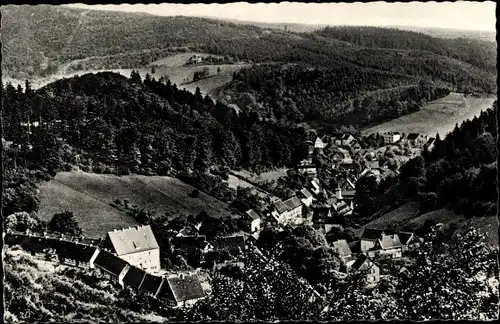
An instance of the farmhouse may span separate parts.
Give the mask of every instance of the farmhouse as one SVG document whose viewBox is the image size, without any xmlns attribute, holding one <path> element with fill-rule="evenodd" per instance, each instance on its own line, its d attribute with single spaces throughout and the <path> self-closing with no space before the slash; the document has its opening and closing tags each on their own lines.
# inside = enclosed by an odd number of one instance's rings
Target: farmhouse
<svg viewBox="0 0 500 324">
<path fill-rule="evenodd" d="M 250 233 L 253 233 L 260 230 L 261 221 L 261 217 L 252 209 L 246 211 L 243 217 L 243 220 Z"/>
<path fill-rule="evenodd" d="M 150 226 L 138 226 L 131 228 L 120 230 L 115 230 L 108 233 L 104 242 L 103 247 L 112 251 L 118 256 L 132 265 L 136 266 L 146 271 L 155 272 L 160 271 L 160 254 L 159 247 Z"/>
<path fill-rule="evenodd" d="M 423 145 L 427 140 L 423 135 L 416 133 L 409 133 L 406 139 L 411 146 L 415 147 L 419 147 Z"/>
<path fill-rule="evenodd" d="M 402 257 L 403 247 L 400 241 L 398 234 L 387 235 L 383 234 L 377 241 L 373 248 L 368 251 L 369 257 L 381 257 L 400 258 Z"/>
<path fill-rule="evenodd" d="M 352 253 L 346 240 L 338 240 L 333 242 L 332 241 L 331 245 L 337 252 L 342 260 L 345 262 L 352 256 Z"/>
<path fill-rule="evenodd" d="M 280 223 L 287 223 L 291 220 L 301 216 L 302 212 L 302 203 L 297 197 L 293 197 L 285 201 L 279 200 L 273 203 L 274 212 L 276 216 Z"/>
<path fill-rule="evenodd" d="M 380 267 L 369 258 L 366 254 L 362 253 L 358 257 L 355 262 L 351 265 L 350 269 L 357 271 L 369 270 L 368 271 L 366 280 L 368 285 L 375 284 L 380 281 Z"/>
<path fill-rule="evenodd" d="M 161 295 L 165 297 L 171 306 L 175 307 L 186 306 L 191 306 L 199 300 L 205 297 L 205 293 L 201 285 L 198 275 L 192 272 L 188 273 L 172 274 L 165 278 L 166 284 L 162 290 Z"/>
<path fill-rule="evenodd" d="M 396 132 L 386 132 L 388 133 L 383 133 L 382 135 L 384 142 L 385 145 L 397 143 L 401 138 L 401 134 L 400 134 Z"/>
</svg>

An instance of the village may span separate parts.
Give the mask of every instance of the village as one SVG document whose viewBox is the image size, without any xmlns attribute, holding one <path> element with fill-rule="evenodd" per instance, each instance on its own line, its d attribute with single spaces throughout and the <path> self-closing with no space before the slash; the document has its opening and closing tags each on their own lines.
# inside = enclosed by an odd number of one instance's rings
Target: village
<svg viewBox="0 0 500 324">
<path fill-rule="evenodd" d="M 107 233 L 105 238 L 97 239 L 66 237 L 62 234 L 42 233 L 19 233 L 9 231 L 3 235 L 6 245 L 19 246 L 33 254 L 66 264 L 97 269 L 105 276 L 122 286 L 142 291 L 154 297 L 165 298 L 171 307 L 190 306 L 212 292 L 207 279 L 207 268 L 217 271 L 229 265 L 243 268 L 248 252 L 256 255 L 267 263 L 272 259 L 271 254 L 258 248 L 256 243 L 263 228 L 274 228 L 279 231 L 303 225 L 311 226 L 327 238 L 328 244 L 336 250 L 343 264 L 340 270 L 345 274 L 354 271 L 364 271 L 368 287 L 376 286 L 383 274 L 379 261 L 385 258 L 400 259 L 408 256 L 424 241 L 411 232 L 394 232 L 379 228 L 365 228 L 359 239 L 350 242 L 328 234 L 344 228 L 355 208 L 356 182 L 363 177 L 375 177 L 379 181 L 388 172 L 398 172 L 387 156 L 387 152 L 401 151 L 400 158 L 404 161 L 420 153 L 422 149 L 432 149 L 433 139 L 417 134 L 388 133 L 372 137 L 374 146 L 366 148 L 366 140 L 358 139 L 349 134 L 336 137 L 324 136 L 320 137 L 312 132 L 308 150 L 309 157 L 296 166 L 295 171 L 308 179 L 309 184 L 287 199 L 280 199 L 273 195 L 262 200 L 261 208 L 248 210 L 240 217 L 245 230 L 226 236 L 220 236 L 210 240 L 198 233 L 201 223 L 184 228 L 175 233 L 169 233 L 170 244 L 176 249 L 190 255 L 202 250 L 201 267 L 184 271 L 161 268 L 160 261 L 160 247 L 149 225 L 118 229 Z M 333 190 L 325 190 L 321 176 L 325 174 L 336 177 L 337 187 Z M 203 256 L 215 251 L 224 252 L 227 258 L 221 262 L 212 260 L 209 266 Z M 318 157 L 322 158 L 323 171 L 318 165 Z M 308 284 L 304 282 L 317 295 L 321 295 Z"/>
</svg>

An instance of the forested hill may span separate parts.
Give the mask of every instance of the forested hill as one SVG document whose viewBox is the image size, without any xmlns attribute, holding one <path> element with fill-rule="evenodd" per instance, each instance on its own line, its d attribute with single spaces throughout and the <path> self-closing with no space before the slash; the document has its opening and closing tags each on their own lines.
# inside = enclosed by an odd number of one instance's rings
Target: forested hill
<svg viewBox="0 0 500 324">
<path fill-rule="evenodd" d="M 154 61 L 179 51 L 197 51 L 233 57 L 238 61 L 296 63 L 303 63 L 315 68 L 342 66 L 349 68 L 355 66 L 437 79 L 450 79 L 452 72 L 456 74 L 457 81 L 482 79 L 484 83 L 495 83 L 496 47 L 494 43 L 467 39 L 442 39 L 405 31 L 374 28 L 330 28 L 314 33 L 294 33 L 260 28 L 255 26 L 194 17 L 166 17 L 135 13 L 86 10 L 57 6 L 2 6 L 2 29 L 3 57 L 2 66 L 4 75 L 18 79 L 53 74 L 73 60 L 94 57 L 112 59 L 113 65 L 135 69 L 146 66 Z"/>
<path fill-rule="evenodd" d="M 202 97 L 199 91 L 195 94 L 177 88 L 169 82 L 147 78 L 143 81 L 137 73 L 128 78 L 109 72 L 104 72 L 60 80 L 36 91 L 31 90 L 28 83 L 24 91 L 9 84 L 3 89 L 4 121 L 4 138 L 22 146 L 21 152 L 17 152 L 16 145 L 12 145 L 10 153 L 18 164 L 44 165 L 51 170 L 59 170 L 68 164 L 77 164 L 87 170 L 98 173 L 130 173 L 167 175 L 178 170 L 198 170 L 203 172 L 214 166 L 257 168 L 284 166 L 290 166 L 304 157 L 297 150 L 305 139 L 303 131 L 296 126 L 261 120 L 254 114 L 238 113 L 219 102 L 215 103 L 207 97 Z M 28 134 L 28 128 L 22 124 L 37 122 L 31 128 L 32 135 Z M 26 149 L 29 144 L 33 146 L 32 150 Z"/>
<path fill-rule="evenodd" d="M 456 213 L 467 217 L 482 216 L 494 216 L 497 212 L 497 202 L 498 198 L 497 183 L 497 126 L 496 122 L 497 112 L 497 103 L 495 102 L 492 108 L 481 113 L 479 117 L 463 122 L 461 126 L 456 125 L 455 130 L 442 139 L 437 136 L 433 150 L 424 150 L 423 155 L 414 158 L 402 166 L 398 177 L 377 183 L 375 179 L 371 177 L 360 179 L 356 185 L 357 189 L 356 196 L 358 207 L 358 212 L 361 217 L 369 217 L 378 211 L 389 211 L 410 201 L 418 201 L 420 205 L 420 212 L 424 213 L 445 207 L 449 208 Z"/>
<path fill-rule="evenodd" d="M 377 48 L 384 48 L 408 50 L 422 50 L 431 52 L 437 54 L 447 56 L 466 62 L 478 67 L 491 71 L 495 69 L 497 51 L 495 42 L 484 41 L 468 38 L 462 38 L 444 39 L 436 38 L 418 32 L 406 31 L 390 28 L 364 27 L 352 27 L 326 27 L 315 32 L 314 34 L 329 38 L 345 41 L 362 47 Z"/>
</svg>

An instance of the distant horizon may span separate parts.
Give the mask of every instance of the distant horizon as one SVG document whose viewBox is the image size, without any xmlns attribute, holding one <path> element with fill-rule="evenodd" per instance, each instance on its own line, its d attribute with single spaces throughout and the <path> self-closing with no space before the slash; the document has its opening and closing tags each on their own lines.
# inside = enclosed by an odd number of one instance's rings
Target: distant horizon
<svg viewBox="0 0 500 324">
<path fill-rule="evenodd" d="M 291 24 L 316 26 L 354 26 L 424 28 L 443 29 L 462 31 L 489 32 L 496 32 L 495 2 L 491 1 L 480 2 L 470 1 L 459 1 L 455 2 L 430 2 L 390 3 L 380 2 L 358 3 L 302 3 L 290 2 L 249 4 L 243 2 L 223 4 L 177 4 L 173 3 L 151 4 L 87 5 L 79 3 L 64 5 L 71 8 L 136 13 L 145 13 L 157 16 L 176 16 L 197 17 L 211 19 L 268 24 Z"/>
</svg>

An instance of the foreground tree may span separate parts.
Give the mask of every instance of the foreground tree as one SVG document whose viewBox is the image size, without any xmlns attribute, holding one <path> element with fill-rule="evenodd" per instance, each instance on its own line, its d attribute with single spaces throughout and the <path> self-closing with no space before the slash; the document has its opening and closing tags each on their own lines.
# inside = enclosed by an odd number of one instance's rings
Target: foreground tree
<svg viewBox="0 0 500 324">
<path fill-rule="evenodd" d="M 61 213 L 55 214 L 51 220 L 48 224 L 48 228 L 50 231 L 62 233 L 75 236 L 80 236 L 83 232 L 81 228 L 75 218 L 74 213 L 67 211 Z"/>
</svg>

